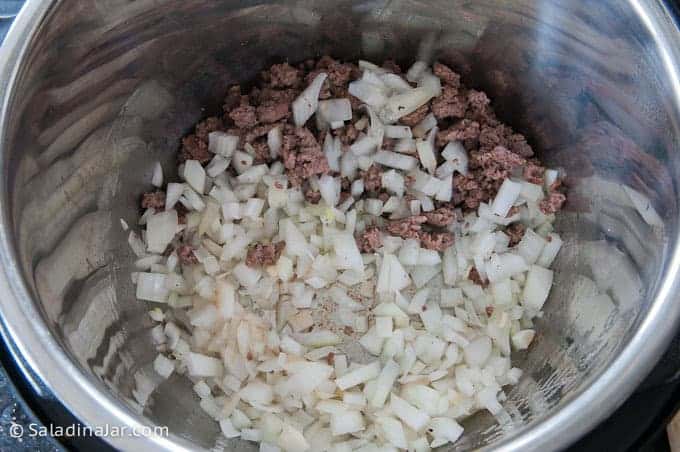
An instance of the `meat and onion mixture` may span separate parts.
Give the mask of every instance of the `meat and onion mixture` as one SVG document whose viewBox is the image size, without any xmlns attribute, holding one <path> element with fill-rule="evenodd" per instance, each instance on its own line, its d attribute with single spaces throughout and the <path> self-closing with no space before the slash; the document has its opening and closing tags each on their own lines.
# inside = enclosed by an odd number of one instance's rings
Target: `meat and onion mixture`
<svg viewBox="0 0 680 452">
<path fill-rule="evenodd" d="M 154 169 L 152 190 L 142 196 L 141 235 L 131 231 L 129 238 L 140 272 L 133 274 L 137 298 L 155 303 L 149 314 L 155 323 L 151 333 L 159 352 L 153 364 L 154 376 L 138 384 L 135 394 L 140 404 L 153 403 L 153 387 L 175 372 L 191 379 L 202 409 L 219 424 L 224 437 L 259 442 L 261 451 L 425 450 L 457 441 L 464 431 L 459 422 L 479 411 L 487 411 L 503 424 L 512 420 L 503 406 L 506 388 L 519 382 L 523 371 L 511 365 L 512 351 L 527 349 L 535 338 L 532 319 L 540 315 L 554 279 L 550 267 L 563 244 L 551 225 L 565 201 L 560 171 L 544 168 L 523 136 L 498 120 L 485 93 L 463 86 L 459 75 L 444 64 L 417 62 L 405 72 L 391 60 L 380 66 L 364 61 L 345 63 L 326 56 L 298 64 L 278 63 L 262 73 L 254 88 L 229 87 L 220 115 L 204 119 L 182 140 L 179 157 L 180 180 L 164 184 L 160 163 Z"/>
</svg>

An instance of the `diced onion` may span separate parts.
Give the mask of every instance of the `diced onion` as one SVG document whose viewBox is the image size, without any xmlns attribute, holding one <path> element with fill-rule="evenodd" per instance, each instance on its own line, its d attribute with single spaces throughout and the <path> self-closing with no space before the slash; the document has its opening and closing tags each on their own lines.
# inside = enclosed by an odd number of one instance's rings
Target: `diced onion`
<svg viewBox="0 0 680 452">
<path fill-rule="evenodd" d="M 155 162 L 153 170 L 152 178 L 151 183 L 156 187 L 162 187 L 163 183 L 163 171 L 160 162 Z"/>
<path fill-rule="evenodd" d="M 352 111 L 349 99 L 343 98 L 341 99 L 319 100 L 318 111 L 325 121 L 332 123 L 337 121 L 344 122 L 352 119 Z"/>
<path fill-rule="evenodd" d="M 240 137 L 233 135 L 229 135 L 223 132 L 216 131 L 209 133 L 208 137 L 209 141 L 208 146 L 209 151 L 215 154 L 219 154 L 223 157 L 227 158 L 231 157 L 234 152 L 237 148 L 240 140 Z"/>
<path fill-rule="evenodd" d="M 305 90 L 293 101 L 292 106 L 294 121 L 297 126 L 301 126 L 305 124 L 310 117 L 316 112 L 319 103 L 318 98 L 323 85 L 327 77 L 327 73 L 319 73 Z"/>
</svg>

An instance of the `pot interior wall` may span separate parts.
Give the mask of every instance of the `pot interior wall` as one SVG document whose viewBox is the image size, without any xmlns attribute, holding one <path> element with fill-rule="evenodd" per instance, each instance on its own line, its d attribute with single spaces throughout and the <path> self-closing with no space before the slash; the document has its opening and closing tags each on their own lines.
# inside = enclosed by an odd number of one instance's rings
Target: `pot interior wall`
<svg viewBox="0 0 680 452">
<path fill-rule="evenodd" d="M 564 2 L 544 0 L 496 1 L 285 1 L 279 2 L 111 0 L 85 0 L 56 5 L 32 42 L 13 97 L 9 141 L 10 172 L 7 176 L 16 247 L 25 277 L 44 313 L 44 319 L 76 363 L 132 409 L 137 409 L 133 395 L 143 377 L 154 378 L 150 365 L 156 353 L 150 335 L 149 306 L 136 300 L 130 277 L 134 259 L 118 219 L 122 218 L 136 230 L 138 196 L 148 189 L 153 163 L 161 160 L 166 175 L 172 175 L 178 142 L 199 118 L 218 112 L 228 85 L 253 80 L 261 69 L 281 60 L 297 61 L 327 53 L 338 58 L 395 59 L 408 66 L 424 45 L 432 56 L 456 67 L 468 85 L 488 92 L 501 118 L 526 135 L 539 154 L 549 165 L 566 169 L 570 203 L 557 222 L 566 242 L 558 260 L 555 286 L 538 325 L 539 334 L 531 350 L 516 357 L 515 365 L 527 370 L 519 385 L 509 390 L 506 405 L 513 420 L 501 429 L 490 416 L 480 415 L 466 421 L 466 434 L 453 450 L 487 445 L 555 412 L 593 380 L 624 347 L 649 308 L 649 300 L 664 269 L 667 238 L 675 233 L 677 168 L 675 147 L 677 113 L 665 93 L 670 91 L 662 61 L 651 38 L 625 1 Z M 199 408 L 189 381 L 174 375 L 151 394 L 143 415 L 202 446 L 213 447 L 219 430 Z M 645 195 L 665 223 L 652 228 L 638 213 L 625 186 Z M 591 298 L 590 286 L 596 286 L 610 298 Z M 231 450 L 257 450 L 253 444 L 234 443 Z"/>
</svg>

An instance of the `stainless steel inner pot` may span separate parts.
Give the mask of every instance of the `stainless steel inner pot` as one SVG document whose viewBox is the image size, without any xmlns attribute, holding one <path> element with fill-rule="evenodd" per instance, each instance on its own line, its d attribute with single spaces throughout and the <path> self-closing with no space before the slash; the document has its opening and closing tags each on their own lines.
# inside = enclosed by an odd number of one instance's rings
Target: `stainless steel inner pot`
<svg viewBox="0 0 680 452">
<path fill-rule="evenodd" d="M 500 428 L 490 416 L 480 415 L 465 421 L 466 435 L 451 450 L 488 447 L 503 450 L 559 449 L 567 446 L 623 402 L 654 364 L 673 333 L 678 319 L 678 213 L 680 86 L 678 75 L 680 32 L 663 2 L 638 0 L 562 1 L 555 0 L 339 1 L 89 0 L 67 1 L 29 0 L 7 39 L 0 58 L 0 166 L 4 180 L 0 188 L 0 313 L 3 335 L 33 385 L 45 396 L 59 400 L 89 426 L 169 425 L 171 436 L 106 438 L 116 447 L 129 450 L 212 448 L 225 445 L 226 450 L 257 450 L 253 444 L 219 439 L 218 428 L 202 411 L 188 381 L 176 376 L 157 387 L 143 410 L 133 400 L 143 374 L 153 378 L 150 364 L 155 355 L 149 331 L 148 306 L 136 300 L 130 277 L 133 257 L 118 219 L 136 225 L 138 196 L 148 188 L 153 162 L 160 159 L 167 174 L 172 174 L 179 139 L 201 117 L 218 110 L 228 84 L 252 80 L 269 63 L 327 54 L 346 59 L 394 57 L 405 65 L 413 61 L 422 42 L 429 42 L 433 57 L 454 65 L 469 85 L 489 92 L 502 119 L 527 135 L 546 163 L 566 170 L 569 182 L 569 203 L 558 222 L 566 243 L 558 259 L 555 285 L 533 347 L 514 361 L 526 371 L 521 383 L 509 390 L 506 406 L 513 420 Z M 593 288 L 606 292 L 610 298 L 592 298 Z M 649 214 L 650 205 L 661 217 Z"/>
</svg>

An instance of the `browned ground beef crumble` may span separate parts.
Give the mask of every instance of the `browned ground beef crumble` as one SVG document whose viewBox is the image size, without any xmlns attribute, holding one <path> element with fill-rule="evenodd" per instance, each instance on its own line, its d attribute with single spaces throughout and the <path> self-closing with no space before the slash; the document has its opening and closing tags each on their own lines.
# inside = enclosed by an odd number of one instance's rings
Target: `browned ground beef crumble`
<svg viewBox="0 0 680 452">
<path fill-rule="evenodd" d="M 435 143 L 440 148 L 454 140 L 461 141 L 469 155 L 469 171 L 467 175 L 456 174 L 453 178 L 453 198 L 451 203 L 435 203 L 435 210 L 399 220 L 385 221 L 381 227 L 371 226 L 358 233 L 356 239 L 362 252 L 373 252 L 382 246 L 382 233 L 419 240 L 424 248 L 442 251 L 453 244 L 453 235 L 445 229 L 456 220 L 455 207 L 465 212 L 477 209 L 481 203 L 492 200 L 505 177 L 520 174 L 530 183 L 543 184 L 545 168 L 533 157 L 534 152 L 523 136 L 498 120 L 485 93 L 463 86 L 460 75 L 442 63 L 435 63 L 432 70 L 442 82 L 442 94 L 398 121 L 403 125 L 414 127 L 432 112 L 437 120 L 438 131 Z M 302 127 L 296 127 L 292 121 L 291 103 L 320 71 L 329 74 L 321 89 L 320 99 L 348 97 L 352 105 L 353 119 L 343 127 L 330 131 L 347 147 L 361 135 L 353 124 L 365 112 L 359 100 L 348 94 L 348 84 L 362 76 L 357 64 L 341 62 L 326 56 L 294 65 L 288 63 L 276 64 L 261 73 L 261 81 L 247 94 L 238 86 L 229 87 L 223 103 L 223 115 L 206 118 L 197 124 L 193 133 L 184 137 L 178 155 L 179 162 L 191 159 L 206 164 L 214 157 L 208 150 L 208 134 L 214 131 L 223 131 L 241 137 L 241 145 L 251 144 L 255 163 L 269 163 L 273 161 L 265 137 L 272 127 L 282 125 L 283 141 L 279 156 L 292 187 L 300 187 L 306 200 L 315 205 L 321 200 L 320 192 L 309 186 L 309 177 L 332 173 L 320 144 L 326 131 L 317 130 L 312 120 Z M 247 264 L 252 266 L 273 265 L 278 259 L 284 246 L 282 242 L 274 244 L 256 244 L 248 250 Z M 358 173 L 364 183 L 364 196 L 376 197 L 385 201 L 389 196 L 382 188 L 382 167 L 375 163 L 368 170 Z M 550 187 L 550 193 L 540 204 L 540 209 L 547 214 L 559 212 L 566 200 L 560 180 Z M 165 192 L 157 191 L 143 194 L 141 207 L 162 210 L 165 204 Z M 505 228 L 512 247 L 522 239 L 525 228 L 521 223 L 514 223 Z M 194 263 L 195 257 L 190 247 L 181 244 L 177 251 L 182 262 Z M 399 75 L 404 71 L 392 60 L 385 62 L 383 66 Z M 343 179 L 341 202 L 349 196 L 351 181 Z M 382 148 L 391 149 L 396 141 L 385 138 Z M 406 176 L 407 187 L 412 181 Z"/>
</svg>

